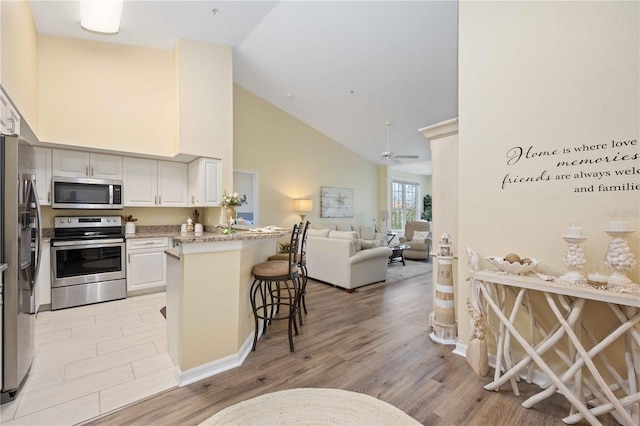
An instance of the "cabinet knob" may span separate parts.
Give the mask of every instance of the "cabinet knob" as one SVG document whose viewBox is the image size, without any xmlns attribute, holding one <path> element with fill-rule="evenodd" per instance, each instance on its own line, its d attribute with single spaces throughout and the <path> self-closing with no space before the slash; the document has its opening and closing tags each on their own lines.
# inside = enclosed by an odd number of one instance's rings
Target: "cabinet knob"
<svg viewBox="0 0 640 426">
<path fill-rule="evenodd" d="M 87 165 L 85 168 L 85 175 L 88 176 L 89 176 L 89 168 Z"/>
</svg>

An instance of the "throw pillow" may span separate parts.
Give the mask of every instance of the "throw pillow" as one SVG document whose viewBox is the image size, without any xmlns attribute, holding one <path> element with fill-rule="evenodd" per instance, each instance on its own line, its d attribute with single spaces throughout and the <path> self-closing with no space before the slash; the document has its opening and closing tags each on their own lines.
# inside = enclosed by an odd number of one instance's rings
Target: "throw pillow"
<svg viewBox="0 0 640 426">
<path fill-rule="evenodd" d="M 413 237 L 411 241 L 411 242 L 415 242 L 424 243 L 429 236 L 429 232 L 427 231 L 416 231 L 413 233 Z"/>
<path fill-rule="evenodd" d="M 326 237 L 325 238 L 329 236 L 330 229 L 309 229 L 307 230 L 308 236 Z"/>
<path fill-rule="evenodd" d="M 375 238 L 375 231 L 373 227 L 369 226 L 362 226 L 360 229 L 360 238 L 364 240 L 374 240 Z"/>
<path fill-rule="evenodd" d="M 334 238 L 351 240 L 354 245 L 355 251 L 361 251 L 361 244 L 356 232 L 354 231 L 330 231 L 329 238 Z"/>
</svg>

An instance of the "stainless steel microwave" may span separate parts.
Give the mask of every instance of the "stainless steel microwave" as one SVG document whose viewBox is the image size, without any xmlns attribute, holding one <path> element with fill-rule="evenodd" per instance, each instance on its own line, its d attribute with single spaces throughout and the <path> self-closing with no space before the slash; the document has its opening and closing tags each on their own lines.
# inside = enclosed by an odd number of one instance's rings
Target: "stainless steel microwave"
<svg viewBox="0 0 640 426">
<path fill-rule="evenodd" d="M 63 209 L 123 209 L 123 181 L 73 177 L 64 177 L 54 176 L 52 179 L 52 208 Z"/>
</svg>

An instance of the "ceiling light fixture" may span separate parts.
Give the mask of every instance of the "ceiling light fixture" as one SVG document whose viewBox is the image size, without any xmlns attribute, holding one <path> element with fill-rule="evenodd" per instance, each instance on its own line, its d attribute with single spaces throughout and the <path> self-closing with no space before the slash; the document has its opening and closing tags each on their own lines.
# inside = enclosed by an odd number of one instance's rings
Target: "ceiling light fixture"
<svg viewBox="0 0 640 426">
<path fill-rule="evenodd" d="M 124 0 L 82 0 L 80 18 L 81 27 L 90 31 L 107 34 L 115 34 L 119 32 L 121 18 L 123 5 Z"/>
</svg>

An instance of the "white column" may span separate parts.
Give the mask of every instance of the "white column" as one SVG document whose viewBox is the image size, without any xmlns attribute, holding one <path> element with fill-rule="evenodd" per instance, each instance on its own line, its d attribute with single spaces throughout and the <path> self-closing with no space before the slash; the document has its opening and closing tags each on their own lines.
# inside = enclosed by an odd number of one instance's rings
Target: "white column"
<svg viewBox="0 0 640 426">
<path fill-rule="evenodd" d="M 460 252 L 458 248 L 460 242 L 458 238 L 458 119 L 454 118 L 418 130 L 430 141 L 432 164 L 432 251 L 436 245 L 436 239 L 446 231 L 457 245 L 453 249 L 453 256 L 458 256 Z M 458 301 L 457 270 L 457 264 L 452 266 L 453 278 L 454 299 Z M 438 283 L 438 268 L 433 267 L 433 282 Z M 434 284 L 433 295 L 435 313 L 436 287 Z M 461 310 L 456 308 L 456 317 Z M 461 312 L 467 312 L 463 308 Z M 454 258 L 453 262 L 458 263 Z M 456 319 L 456 324 L 460 322 Z M 434 258 L 434 267 L 436 263 Z"/>
</svg>

